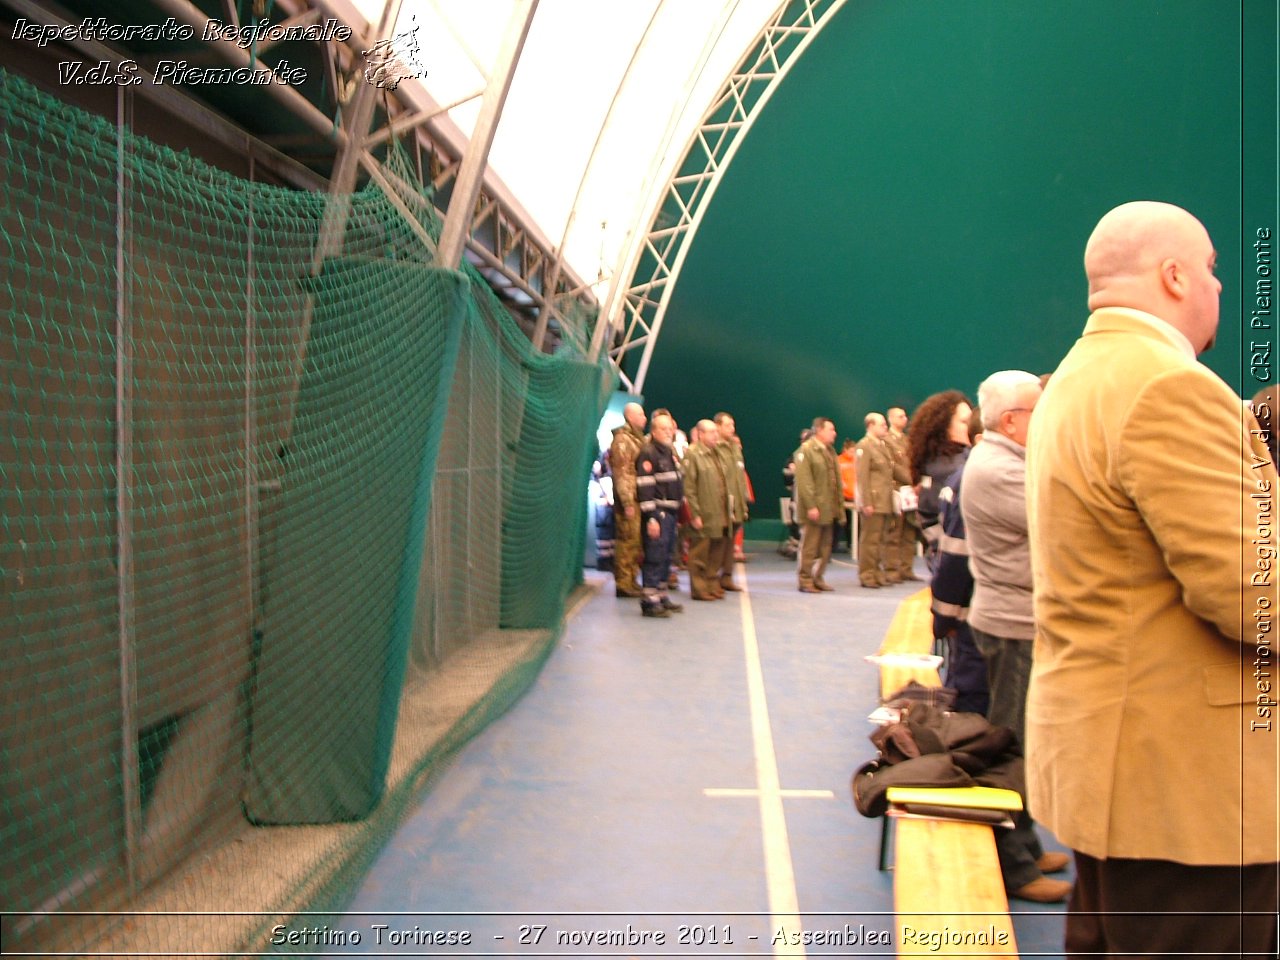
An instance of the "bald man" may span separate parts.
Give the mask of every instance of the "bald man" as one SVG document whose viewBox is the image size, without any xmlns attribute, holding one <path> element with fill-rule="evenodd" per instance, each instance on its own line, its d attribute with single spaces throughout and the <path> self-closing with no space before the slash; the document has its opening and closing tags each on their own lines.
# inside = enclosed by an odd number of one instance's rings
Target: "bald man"
<svg viewBox="0 0 1280 960">
<path fill-rule="evenodd" d="M 610 450 L 610 462 L 614 486 L 615 537 L 614 567 L 615 591 L 618 598 L 636 598 L 642 596 L 642 586 L 637 582 L 642 551 L 641 522 L 637 498 L 635 461 L 646 441 L 644 429 L 647 419 L 643 406 L 636 402 L 628 402 L 623 409 L 624 424 L 614 430 Z"/>
<path fill-rule="evenodd" d="M 1082 335 L 1054 373 L 1032 415 L 1026 458 L 1029 538 L 1033 573 L 1035 640 L 1026 712 L 1027 789 L 1030 813 L 1075 852 L 1077 878 L 1065 927 L 1067 955 L 1275 954 L 1277 895 L 1277 753 L 1280 724 L 1273 712 L 1277 660 L 1269 627 L 1277 586 L 1249 541 L 1273 516 L 1275 469 L 1250 435 L 1255 423 L 1234 391 L 1195 359 L 1216 337 L 1221 286 L 1214 274 L 1216 254 L 1205 227 L 1185 210 L 1164 203 L 1140 202 L 1120 206 L 1101 218 L 1084 251 L 1091 315 Z"/>
</svg>

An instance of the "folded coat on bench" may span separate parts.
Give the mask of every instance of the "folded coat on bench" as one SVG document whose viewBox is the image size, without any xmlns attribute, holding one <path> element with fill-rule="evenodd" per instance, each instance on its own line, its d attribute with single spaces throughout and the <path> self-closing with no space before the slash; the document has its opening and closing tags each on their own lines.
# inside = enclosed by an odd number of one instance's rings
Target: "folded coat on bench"
<svg viewBox="0 0 1280 960">
<path fill-rule="evenodd" d="M 886 793 L 891 786 L 958 787 L 980 785 L 1014 790 L 1025 799 L 1022 750 L 1011 728 L 994 726 L 978 713 L 946 713 L 927 704 L 911 704 L 903 709 L 899 722 L 879 728 L 870 736 L 879 751 L 878 757 L 860 767 L 852 778 L 852 790 L 855 807 L 866 817 L 879 817 L 887 811 Z"/>
</svg>

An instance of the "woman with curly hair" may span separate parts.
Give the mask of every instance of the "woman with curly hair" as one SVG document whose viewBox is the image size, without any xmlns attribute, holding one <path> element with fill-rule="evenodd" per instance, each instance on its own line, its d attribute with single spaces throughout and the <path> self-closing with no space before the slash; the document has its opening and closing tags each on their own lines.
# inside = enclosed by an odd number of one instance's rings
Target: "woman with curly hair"
<svg viewBox="0 0 1280 960">
<path fill-rule="evenodd" d="M 948 479 L 963 462 L 969 446 L 968 426 L 972 408 L 965 395 L 957 390 L 949 390 L 929 396 L 916 410 L 910 421 L 912 425 L 908 435 L 908 459 L 913 482 L 918 492 L 918 516 L 927 545 L 926 558 L 932 571 L 937 541 L 941 531 L 938 525 L 940 508 L 938 494 Z"/>
</svg>

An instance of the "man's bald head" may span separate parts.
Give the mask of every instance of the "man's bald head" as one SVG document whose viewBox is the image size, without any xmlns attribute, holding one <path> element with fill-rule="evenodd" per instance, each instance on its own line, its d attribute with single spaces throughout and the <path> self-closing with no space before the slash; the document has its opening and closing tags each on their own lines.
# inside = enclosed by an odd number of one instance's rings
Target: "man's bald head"
<svg viewBox="0 0 1280 960">
<path fill-rule="evenodd" d="M 641 404 L 634 402 L 629 402 L 624 406 L 623 411 L 624 420 L 635 429 L 643 431 L 647 420 L 646 414 Z"/>
<path fill-rule="evenodd" d="M 1084 265 L 1089 287 L 1089 306 L 1092 311 L 1105 307 L 1128 307 L 1151 313 L 1185 333 L 1198 353 L 1211 346 L 1218 322 L 1218 296 L 1222 288 L 1213 275 L 1216 254 L 1205 227 L 1189 212 L 1172 204 L 1152 201 L 1135 201 L 1113 208 L 1098 222 L 1085 248 Z"/>
<path fill-rule="evenodd" d="M 700 442 L 705 446 L 713 446 L 717 445 L 720 439 L 719 426 L 713 419 L 703 419 L 698 422 L 697 427 L 699 432 Z"/>
</svg>

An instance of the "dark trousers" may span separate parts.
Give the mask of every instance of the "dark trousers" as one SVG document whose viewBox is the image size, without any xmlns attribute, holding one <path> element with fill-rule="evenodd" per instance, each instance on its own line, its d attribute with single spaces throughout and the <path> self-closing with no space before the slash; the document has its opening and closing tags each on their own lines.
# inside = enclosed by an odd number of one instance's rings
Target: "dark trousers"
<svg viewBox="0 0 1280 960">
<path fill-rule="evenodd" d="M 1042 877 L 1037 861 L 1044 853 L 1031 816 L 1024 810 L 1015 816 L 1015 828 L 996 830 L 996 847 L 1003 881 L 1007 890 L 1013 892 Z"/>
<path fill-rule="evenodd" d="M 988 673 L 989 703 L 987 718 L 993 725 L 1010 727 L 1014 730 L 1020 743 L 1025 745 L 1025 705 L 1032 665 L 1033 641 L 1005 638 L 988 634 L 970 625 L 973 641 L 986 662 Z"/>
<path fill-rule="evenodd" d="M 946 643 L 946 669 L 944 685 L 957 690 L 957 696 L 953 709 L 959 712 L 972 712 L 987 716 L 989 707 L 989 687 L 987 663 L 975 645 L 969 626 L 966 622 L 960 621 Z"/>
<path fill-rule="evenodd" d="M 1103 954 L 1113 957 L 1160 956 L 1277 957 L 1278 865 L 1228 866 L 1193 866 L 1160 860 L 1120 859 L 1099 860 L 1076 851 L 1077 880 L 1068 907 L 1065 946 L 1068 957 Z"/>
<path fill-rule="evenodd" d="M 971 639 L 987 665 L 989 700 L 986 716 L 992 725 L 1008 727 L 1014 730 L 1020 744 L 1025 743 L 1025 700 L 1029 683 L 1032 658 L 1032 642 L 992 636 L 970 625 Z M 997 850 L 1006 887 L 1014 891 L 1041 876 L 1035 862 L 1043 852 L 1030 817 L 1025 811 L 1018 817 L 1016 829 L 1006 832 L 997 839 Z"/>
<path fill-rule="evenodd" d="M 647 606 L 659 604 L 667 595 L 672 559 L 676 546 L 677 516 L 667 515 L 659 519 L 660 530 L 656 537 L 650 537 L 648 517 L 642 522 L 643 546 L 642 583 L 644 595 L 641 603 Z"/>
</svg>

